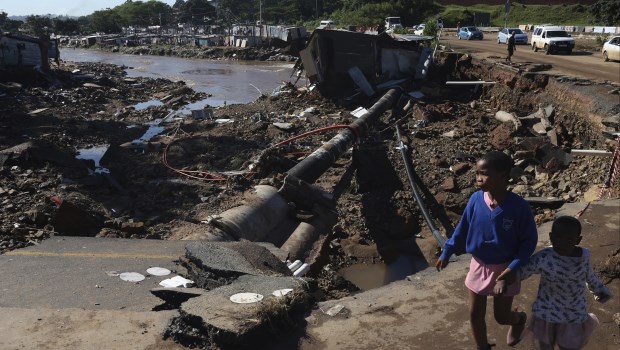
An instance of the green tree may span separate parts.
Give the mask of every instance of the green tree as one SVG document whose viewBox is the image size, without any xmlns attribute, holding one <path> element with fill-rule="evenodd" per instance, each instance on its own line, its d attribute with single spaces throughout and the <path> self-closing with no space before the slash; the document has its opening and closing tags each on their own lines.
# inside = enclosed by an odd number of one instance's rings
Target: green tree
<svg viewBox="0 0 620 350">
<path fill-rule="evenodd" d="M 590 12 L 594 17 L 597 21 L 605 25 L 620 25 L 620 2 L 617 0 L 599 0 L 594 4 L 590 6 Z"/>
<path fill-rule="evenodd" d="M 111 9 L 96 11 L 90 16 L 92 20 L 92 29 L 97 32 L 110 33 L 122 33 L 121 18 L 115 10 Z"/>
<path fill-rule="evenodd" d="M 77 19 L 68 18 L 64 19 L 59 17 L 54 19 L 53 18 L 53 22 L 55 33 L 63 35 L 67 35 L 76 34 L 80 33 L 80 24 Z"/>
</svg>

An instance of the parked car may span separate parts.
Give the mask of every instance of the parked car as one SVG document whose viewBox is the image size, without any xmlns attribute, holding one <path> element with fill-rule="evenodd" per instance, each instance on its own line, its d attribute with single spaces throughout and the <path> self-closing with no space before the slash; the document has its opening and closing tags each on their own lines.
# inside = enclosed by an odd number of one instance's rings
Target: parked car
<svg viewBox="0 0 620 350">
<path fill-rule="evenodd" d="M 508 39 L 510 35 L 514 35 L 515 39 L 515 45 L 521 44 L 526 45 L 528 44 L 528 35 L 518 28 L 505 28 L 498 32 L 497 43 L 500 44 L 504 43 L 507 44 Z"/>
<path fill-rule="evenodd" d="M 606 42 L 604 44 L 602 49 L 602 53 L 603 57 L 606 62 L 610 60 L 620 60 L 620 36 L 615 36 L 610 39 Z"/>
<path fill-rule="evenodd" d="M 535 52 L 542 48 L 546 54 L 549 54 L 561 51 L 565 52 L 570 55 L 575 45 L 575 40 L 565 30 L 560 27 L 550 26 L 552 27 L 538 27 L 533 31 L 531 42 L 532 48 Z"/>
<path fill-rule="evenodd" d="M 468 40 L 477 39 L 482 40 L 483 38 L 483 34 L 477 27 L 473 26 L 464 26 L 459 29 L 458 36 L 459 40 L 463 39 Z"/>
<path fill-rule="evenodd" d="M 423 35 L 425 27 L 425 24 L 419 24 L 419 25 L 415 27 L 414 34 L 417 35 Z"/>
</svg>

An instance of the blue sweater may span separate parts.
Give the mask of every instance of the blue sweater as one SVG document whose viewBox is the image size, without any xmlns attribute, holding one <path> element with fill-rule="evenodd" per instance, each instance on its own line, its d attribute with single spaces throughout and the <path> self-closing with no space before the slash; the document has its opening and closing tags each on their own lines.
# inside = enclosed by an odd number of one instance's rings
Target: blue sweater
<svg viewBox="0 0 620 350">
<path fill-rule="evenodd" d="M 529 258 L 535 250 L 537 242 L 537 229 L 530 206 L 522 197 L 510 192 L 506 198 L 498 207 L 491 211 L 485 202 L 482 191 L 477 191 L 472 195 L 458 224 L 452 236 L 446 243 L 440 258 L 445 262 L 454 254 L 459 255 L 466 252 L 472 254 L 486 264 L 494 264 L 509 263 L 508 267 L 514 272 L 521 266 L 527 263 Z"/>
</svg>

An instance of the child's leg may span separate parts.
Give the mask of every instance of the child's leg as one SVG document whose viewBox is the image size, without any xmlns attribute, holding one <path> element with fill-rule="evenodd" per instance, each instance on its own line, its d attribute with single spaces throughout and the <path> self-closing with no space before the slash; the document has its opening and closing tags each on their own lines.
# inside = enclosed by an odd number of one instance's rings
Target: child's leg
<svg viewBox="0 0 620 350">
<path fill-rule="evenodd" d="M 512 311 L 513 296 L 496 296 L 494 299 L 494 315 L 496 320 L 499 324 L 511 326 L 507 336 L 507 343 L 509 346 L 513 346 L 520 342 L 524 331 L 527 318 L 527 315 L 523 312 L 518 312 Z"/>
<path fill-rule="evenodd" d="M 513 296 L 495 296 L 494 299 L 494 316 L 497 322 L 502 325 L 514 325 L 519 323 L 522 319 L 521 312 L 512 311 Z"/>
<path fill-rule="evenodd" d="M 470 320 L 472 331 L 476 344 L 479 349 L 483 349 L 487 348 L 488 344 L 486 324 L 485 320 L 487 299 L 486 296 L 477 294 L 470 290 L 468 290 L 468 299 Z"/>
</svg>

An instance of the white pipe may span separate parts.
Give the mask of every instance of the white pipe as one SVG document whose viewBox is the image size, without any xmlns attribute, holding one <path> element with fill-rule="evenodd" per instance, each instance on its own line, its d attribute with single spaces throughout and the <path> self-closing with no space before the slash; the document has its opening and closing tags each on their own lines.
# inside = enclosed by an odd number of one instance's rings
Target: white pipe
<svg viewBox="0 0 620 350">
<path fill-rule="evenodd" d="M 300 267 L 302 266 L 302 262 L 300 260 L 296 260 L 296 261 L 292 263 L 289 267 L 290 270 L 294 272 L 295 271 Z"/>
<path fill-rule="evenodd" d="M 447 80 L 446 85 L 469 85 L 488 84 L 495 84 L 498 82 L 479 81 L 448 81 Z"/>
<path fill-rule="evenodd" d="M 607 156 L 611 157 L 615 153 L 601 150 L 590 150 L 572 149 L 570 153 L 573 155 L 590 156 Z"/>
<path fill-rule="evenodd" d="M 293 275 L 295 277 L 299 277 L 304 275 L 309 271 L 310 267 L 310 265 L 306 263 L 305 263 L 294 272 Z"/>
</svg>

